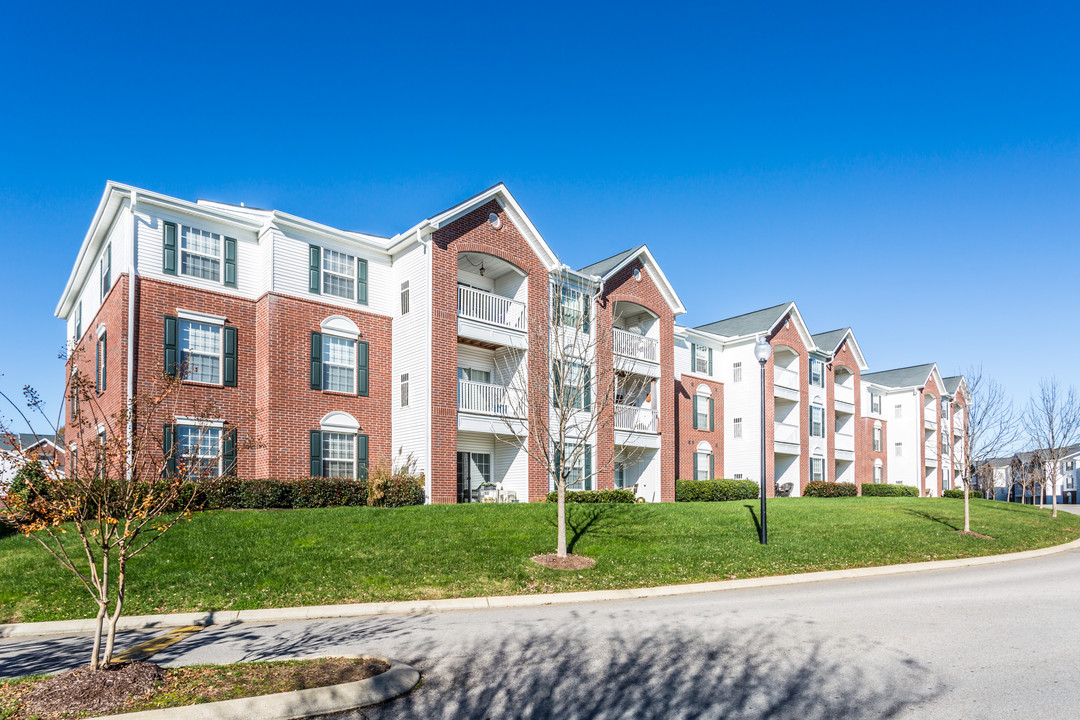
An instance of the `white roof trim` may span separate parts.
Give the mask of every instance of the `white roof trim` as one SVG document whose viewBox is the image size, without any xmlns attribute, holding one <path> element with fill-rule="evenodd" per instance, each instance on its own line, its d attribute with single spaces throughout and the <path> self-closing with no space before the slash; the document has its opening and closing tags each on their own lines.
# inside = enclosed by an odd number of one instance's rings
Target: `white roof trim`
<svg viewBox="0 0 1080 720">
<path fill-rule="evenodd" d="M 816 350 L 816 346 L 802 317 L 795 302 L 791 302 L 779 316 L 765 334 L 770 336 L 774 334 L 781 324 L 782 320 L 790 314 L 796 321 L 796 329 L 808 352 Z"/>
<path fill-rule="evenodd" d="M 860 372 L 864 372 L 869 369 L 864 356 L 851 328 L 848 328 L 845 333 L 833 348 L 818 348 L 822 351 L 827 353 L 831 359 L 835 357 L 836 350 L 846 341 L 850 339 L 852 347 L 852 351 L 855 357 Z"/>
<path fill-rule="evenodd" d="M 601 277 L 602 281 L 610 278 L 640 256 L 644 256 L 647 262 L 643 263 L 647 265 L 660 281 L 658 286 L 662 295 L 675 315 L 685 314 L 686 310 L 673 287 L 646 245 L 642 245 L 641 249 L 628 257 Z"/>
</svg>

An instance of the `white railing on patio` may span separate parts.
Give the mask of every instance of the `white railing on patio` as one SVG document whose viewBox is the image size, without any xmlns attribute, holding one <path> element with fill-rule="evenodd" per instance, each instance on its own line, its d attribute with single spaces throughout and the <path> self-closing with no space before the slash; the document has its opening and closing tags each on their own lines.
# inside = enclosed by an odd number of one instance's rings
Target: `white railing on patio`
<svg viewBox="0 0 1080 720">
<path fill-rule="evenodd" d="M 521 331 L 526 331 L 526 307 L 523 303 L 492 293 L 465 286 L 458 285 L 458 312 L 459 316 Z"/>
<path fill-rule="evenodd" d="M 799 390 L 799 372 L 780 367 L 774 367 L 774 385 Z"/>
<path fill-rule="evenodd" d="M 458 410 L 462 411 L 483 414 L 518 418 L 523 417 L 526 409 L 523 403 L 523 394 L 520 390 L 507 388 L 500 385 L 472 381 L 458 380 Z"/>
<path fill-rule="evenodd" d="M 841 433 L 837 433 L 835 436 L 835 441 L 836 449 L 841 450 L 854 451 L 855 442 L 854 441 L 854 435 Z"/>
<path fill-rule="evenodd" d="M 927 405 L 924 409 L 924 420 L 928 423 L 932 423 L 936 424 L 938 419 L 938 415 L 936 405 Z"/>
<path fill-rule="evenodd" d="M 799 431 L 799 426 L 796 424 L 792 424 L 780 422 L 774 422 L 774 441 L 795 444 L 800 444 Z"/>
<path fill-rule="evenodd" d="M 658 433 L 658 412 L 650 408 L 615 404 L 615 428 L 619 430 L 647 433 Z"/>
<path fill-rule="evenodd" d="M 853 387 L 837 384 L 835 386 L 835 401 L 852 405 L 854 404 L 854 391 Z"/>
<path fill-rule="evenodd" d="M 655 339 L 625 331 L 618 328 L 613 328 L 614 354 L 655 363 L 659 363 L 659 342 Z"/>
<path fill-rule="evenodd" d="M 926 460 L 931 461 L 936 461 L 938 458 L 938 453 L 937 449 L 936 444 L 927 443 L 924 448 L 924 452 Z"/>
</svg>

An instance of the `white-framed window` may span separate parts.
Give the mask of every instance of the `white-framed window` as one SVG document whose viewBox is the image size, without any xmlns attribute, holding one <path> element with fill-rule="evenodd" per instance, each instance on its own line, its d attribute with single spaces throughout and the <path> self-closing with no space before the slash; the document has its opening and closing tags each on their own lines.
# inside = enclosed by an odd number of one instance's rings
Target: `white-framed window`
<svg viewBox="0 0 1080 720">
<path fill-rule="evenodd" d="M 564 362 L 563 367 L 566 377 L 560 378 L 560 382 L 562 386 L 562 402 L 566 405 L 581 410 L 586 409 L 586 395 L 590 393 L 586 387 L 587 375 L 586 368 L 583 364 L 572 362 Z"/>
<path fill-rule="evenodd" d="M 825 480 L 824 458 L 819 457 L 811 457 L 811 480 L 818 482 Z"/>
<path fill-rule="evenodd" d="M 943 397 L 941 399 L 941 413 L 943 418 L 948 417 L 949 411 L 949 402 L 947 398 Z"/>
<path fill-rule="evenodd" d="M 223 348 L 223 327 L 219 325 L 191 320 L 179 319 L 179 342 L 180 360 L 184 370 L 184 379 L 188 381 L 216 385 L 222 384 L 222 375 L 221 371 Z"/>
<path fill-rule="evenodd" d="M 882 449 L 882 429 L 878 427 L 873 428 L 872 443 L 872 447 L 874 452 L 880 452 Z"/>
<path fill-rule="evenodd" d="M 626 475 L 624 463 L 616 463 L 614 466 L 614 485 L 616 489 L 622 489 L 626 488 Z"/>
<path fill-rule="evenodd" d="M 882 483 L 883 477 L 883 468 L 881 464 L 876 464 L 873 469 L 873 483 L 878 484 Z"/>
<path fill-rule="evenodd" d="M 881 404 L 881 396 L 877 393 L 871 392 L 870 395 L 871 412 L 880 415 L 882 411 Z"/>
<path fill-rule="evenodd" d="M 825 416 L 823 407 L 814 405 L 810 409 L 810 435 L 813 437 L 823 438 L 825 435 Z"/>
<path fill-rule="evenodd" d="M 356 269 L 356 257 L 339 251 L 322 248 L 322 273 L 323 293 L 350 300 L 354 299 L 355 295 Z"/>
<path fill-rule="evenodd" d="M 948 468 L 943 468 L 942 472 L 943 474 L 943 489 L 951 489 L 950 472 Z"/>
<path fill-rule="evenodd" d="M 223 247 L 221 235 L 187 226 L 182 226 L 180 247 L 181 255 L 181 274 L 220 283 Z"/>
<path fill-rule="evenodd" d="M 696 452 L 696 480 L 710 480 L 710 461 L 712 457 L 712 453 L 702 452 Z"/>
<path fill-rule="evenodd" d="M 100 287 L 100 298 L 103 300 L 111 288 L 111 243 L 106 245 L 99 263 Z"/>
<path fill-rule="evenodd" d="M 732 366 L 732 382 L 735 383 L 742 382 L 743 374 L 742 362 L 735 362 Z"/>
<path fill-rule="evenodd" d="M 400 375 L 400 403 L 401 407 L 407 407 L 409 403 L 409 374 L 405 373 Z"/>
<path fill-rule="evenodd" d="M 409 288 L 410 282 L 406 280 L 401 283 L 400 304 L 401 302 L 401 315 L 408 314 L 410 310 L 410 295 Z"/>
<path fill-rule="evenodd" d="M 709 348 L 704 346 L 695 344 L 695 349 L 694 354 L 695 364 L 694 371 L 697 373 L 707 375 L 709 374 L 709 365 L 708 358 Z"/>
<path fill-rule="evenodd" d="M 594 490 L 594 479 L 590 471 L 586 471 L 586 456 L 591 454 L 591 448 L 587 446 L 583 448 L 579 446 L 568 446 L 567 454 L 572 460 L 562 462 L 570 462 L 567 483 L 567 490 Z"/>
<path fill-rule="evenodd" d="M 352 479 L 356 477 L 356 448 L 357 442 L 355 434 L 323 431 L 321 435 L 322 443 L 322 452 L 323 476 L 330 478 L 347 478 Z"/>
<path fill-rule="evenodd" d="M 824 362 L 815 358 L 809 358 L 810 370 L 810 384 L 817 387 L 824 388 L 825 382 L 824 384 L 825 369 Z"/>
<path fill-rule="evenodd" d="M 563 282 L 560 289 L 559 312 L 559 325 L 585 330 L 586 326 L 585 322 L 587 307 L 586 308 L 587 296 L 583 292 Z"/>
<path fill-rule="evenodd" d="M 707 392 L 704 393 L 699 390 L 696 395 L 696 428 L 704 430 L 709 430 L 711 420 L 710 413 L 710 402 L 711 398 Z"/>
<path fill-rule="evenodd" d="M 732 427 L 733 431 L 733 438 L 737 439 L 741 439 L 743 436 L 743 423 L 742 418 L 734 418 Z"/>
<path fill-rule="evenodd" d="M 323 354 L 322 367 L 323 371 L 322 390 L 351 394 L 355 394 L 356 371 L 357 367 L 356 356 L 356 340 L 332 335 L 324 332 L 322 336 Z"/>
<path fill-rule="evenodd" d="M 903 408 L 902 404 L 896 404 L 894 407 L 894 417 L 897 419 L 901 419 L 903 414 Z"/>
<path fill-rule="evenodd" d="M 184 464 L 186 472 L 192 477 L 217 477 L 221 475 L 222 452 L 222 428 L 217 426 L 197 425 L 176 425 L 177 446 L 175 451 L 176 460 Z"/>
<path fill-rule="evenodd" d="M 490 371 L 486 370 L 479 370 L 474 368 L 458 367 L 457 370 L 459 380 L 485 383 L 489 384 L 491 382 Z"/>
<path fill-rule="evenodd" d="M 900 442 L 896 442 L 894 445 L 894 453 L 895 457 L 903 457 L 903 444 Z"/>
</svg>

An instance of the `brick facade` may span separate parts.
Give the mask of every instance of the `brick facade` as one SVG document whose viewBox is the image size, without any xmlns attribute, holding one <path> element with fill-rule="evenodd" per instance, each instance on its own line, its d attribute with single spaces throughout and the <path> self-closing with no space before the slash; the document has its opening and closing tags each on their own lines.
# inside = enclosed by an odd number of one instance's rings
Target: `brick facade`
<svg viewBox="0 0 1080 720">
<path fill-rule="evenodd" d="M 808 387 L 809 373 L 809 357 L 806 345 L 795 326 L 794 319 L 789 312 L 784 318 L 777 329 L 767 339 L 774 350 L 766 364 L 766 448 L 774 451 L 766 453 L 766 461 L 767 477 L 775 479 L 775 387 L 774 383 L 776 347 L 787 346 L 797 354 L 800 380 L 799 401 L 799 437 L 801 450 L 797 461 L 798 467 L 798 486 L 800 495 L 809 479 L 809 391 Z M 767 483 L 766 496 L 773 497 L 775 493 L 775 482 Z"/>
<path fill-rule="evenodd" d="M 676 421 L 675 432 L 676 477 L 680 479 L 694 479 L 694 455 L 699 444 L 704 441 L 711 445 L 714 459 L 714 475 L 717 479 L 725 477 L 724 468 L 724 384 L 714 379 L 683 372 L 681 379 L 675 382 Z M 693 428 L 693 399 L 701 385 L 708 387 L 714 401 L 713 431 Z"/>
</svg>

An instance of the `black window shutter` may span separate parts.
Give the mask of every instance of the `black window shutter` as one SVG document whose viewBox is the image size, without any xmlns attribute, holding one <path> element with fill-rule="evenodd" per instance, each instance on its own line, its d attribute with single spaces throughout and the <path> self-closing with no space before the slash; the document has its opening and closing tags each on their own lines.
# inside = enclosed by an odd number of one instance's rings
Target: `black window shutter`
<svg viewBox="0 0 1080 720">
<path fill-rule="evenodd" d="M 236 476 L 236 437 L 237 429 L 234 427 L 224 429 L 222 436 L 222 476 Z"/>
<path fill-rule="evenodd" d="M 357 396 L 368 396 L 369 392 L 369 344 L 365 341 L 357 340 Z"/>
<path fill-rule="evenodd" d="M 587 365 L 584 369 L 584 376 L 583 399 L 584 403 L 582 409 L 589 410 L 592 405 L 592 387 L 591 367 Z"/>
<path fill-rule="evenodd" d="M 697 395 L 695 394 L 692 401 L 692 429 L 700 429 L 698 425 L 698 403 L 699 399 Z"/>
<path fill-rule="evenodd" d="M 359 258 L 357 266 L 357 303 L 367 305 L 368 303 L 368 260 Z"/>
<path fill-rule="evenodd" d="M 561 463 L 561 454 L 560 445 L 556 444 L 554 448 L 554 462 L 553 464 L 556 476 L 561 483 L 563 477 Z"/>
<path fill-rule="evenodd" d="M 321 292 L 321 282 L 320 278 L 321 262 L 321 249 L 317 246 L 309 245 L 309 291 L 318 294 Z"/>
<path fill-rule="evenodd" d="M 101 261 L 101 286 L 100 293 L 102 299 L 109 291 L 111 284 L 111 243 L 105 247 L 105 251 Z"/>
<path fill-rule="evenodd" d="M 224 240 L 225 253 L 224 264 L 224 285 L 228 287 L 237 287 L 237 242 L 235 238 L 225 237 Z"/>
<path fill-rule="evenodd" d="M 178 319 L 167 315 L 164 319 L 164 371 L 166 375 L 174 377 L 177 375 L 179 369 L 178 354 Z"/>
<path fill-rule="evenodd" d="M 691 343 L 690 347 L 691 351 L 691 372 L 696 372 L 696 361 L 697 347 L 695 343 Z"/>
<path fill-rule="evenodd" d="M 102 335 L 101 340 L 101 378 L 100 387 L 102 393 L 106 390 L 107 380 L 108 358 L 107 333 Z"/>
<path fill-rule="evenodd" d="M 314 390 L 322 390 L 322 385 L 321 353 L 322 351 L 322 336 L 321 332 L 311 331 L 310 368 L 310 387 Z"/>
<path fill-rule="evenodd" d="M 588 489 L 595 486 L 591 479 L 592 473 L 592 446 L 586 445 L 584 449 L 584 463 L 583 484 L 582 482 L 583 489 Z"/>
<path fill-rule="evenodd" d="M 586 334 L 590 334 L 591 324 L 591 320 L 590 316 L 591 304 L 589 296 L 584 294 L 582 319 L 581 326 L 581 331 Z"/>
<path fill-rule="evenodd" d="M 169 222 L 163 222 L 163 272 L 167 274 L 177 275 L 177 224 Z"/>
<path fill-rule="evenodd" d="M 710 346 L 708 349 L 708 372 L 709 376 L 713 376 L 713 350 Z"/>
<path fill-rule="evenodd" d="M 163 477 L 170 478 L 175 477 L 177 473 L 176 451 L 177 451 L 176 425 L 166 423 L 163 427 L 163 451 L 164 463 L 162 473 Z"/>
<path fill-rule="evenodd" d="M 99 337 L 97 341 L 96 352 L 96 371 L 95 388 L 96 392 L 101 393 L 103 389 L 102 384 L 102 337 Z"/>
<path fill-rule="evenodd" d="M 709 432 L 714 431 L 714 398 L 708 398 L 709 418 Z"/>
<path fill-rule="evenodd" d="M 690 479 L 696 480 L 698 479 L 699 461 L 699 454 L 695 451 L 693 455 L 693 477 Z"/>
<path fill-rule="evenodd" d="M 713 454 L 709 454 L 709 479 L 715 479 L 715 464 L 714 460 L 715 456 Z"/>
<path fill-rule="evenodd" d="M 230 387 L 237 387 L 237 328 L 232 326 L 224 326 L 223 331 L 224 348 L 223 361 L 223 385 Z"/>
<path fill-rule="evenodd" d="M 81 340 L 82 332 L 82 302 L 81 300 L 77 303 L 75 318 L 75 341 L 76 343 Z"/>
<path fill-rule="evenodd" d="M 310 430 L 309 450 L 310 460 L 309 473 L 311 477 L 321 477 L 323 473 L 322 468 L 322 442 L 321 431 L 317 430 Z"/>
<path fill-rule="evenodd" d="M 364 434 L 357 434 L 357 477 L 362 480 L 367 478 L 368 464 L 368 435 Z"/>
<path fill-rule="evenodd" d="M 559 371 L 558 362 L 553 362 L 552 366 L 553 382 L 553 397 L 554 405 L 561 408 L 565 403 L 564 390 L 561 385 L 561 375 Z"/>
</svg>

